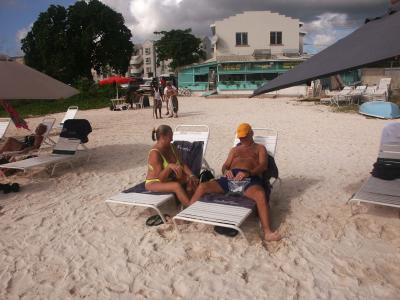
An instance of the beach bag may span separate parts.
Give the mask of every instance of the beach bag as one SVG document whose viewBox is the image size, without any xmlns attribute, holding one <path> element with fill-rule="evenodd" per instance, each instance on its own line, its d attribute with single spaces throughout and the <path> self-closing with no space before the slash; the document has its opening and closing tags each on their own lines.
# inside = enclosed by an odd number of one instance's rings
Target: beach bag
<svg viewBox="0 0 400 300">
<path fill-rule="evenodd" d="M 178 100 L 176 96 L 172 96 L 171 99 L 172 106 L 174 114 L 175 113 L 179 112 L 178 111 Z"/>
<path fill-rule="evenodd" d="M 373 168 L 372 172 L 371 170 L 371 175 L 377 178 L 385 180 L 393 180 L 399 178 L 400 178 L 400 160 L 384 159 L 378 158 L 378 160 L 374 163 Z"/>
<path fill-rule="evenodd" d="M 69 119 L 64 122 L 62 130 L 60 134 L 60 137 L 69 138 L 73 138 L 80 139 L 82 143 L 87 143 L 88 141 L 88 135 L 92 132 L 92 128 L 88 120 L 84 119 Z"/>
<path fill-rule="evenodd" d="M 200 173 L 199 180 L 202 184 L 202 182 L 207 182 L 215 178 L 211 171 L 207 169 L 204 170 Z"/>
</svg>

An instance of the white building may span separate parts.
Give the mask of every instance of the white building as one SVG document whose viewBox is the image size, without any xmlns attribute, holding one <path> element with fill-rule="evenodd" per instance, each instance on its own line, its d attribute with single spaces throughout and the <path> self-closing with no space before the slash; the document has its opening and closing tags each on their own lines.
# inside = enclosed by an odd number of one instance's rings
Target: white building
<svg viewBox="0 0 400 300">
<path fill-rule="evenodd" d="M 160 74 L 169 74 L 173 72 L 169 66 L 171 60 L 161 61 L 159 66 L 157 66 L 157 56 L 154 45 L 154 41 L 146 40 L 143 44 L 139 44 L 135 45 L 134 55 L 131 56 L 130 65 L 128 71 L 128 76 L 142 77 L 149 78 L 162 75 Z M 203 37 L 201 40 L 202 42 L 200 46 L 206 53 L 206 59 L 212 58 L 212 48 L 210 39 L 207 37 Z"/>
<path fill-rule="evenodd" d="M 303 24 L 299 20 L 276 13 L 268 11 L 247 11 L 227 18 L 210 25 L 213 35 L 212 41 L 213 47 L 214 57 L 230 55 L 256 55 L 260 53 L 264 55 L 277 55 L 298 56 L 303 53 L 303 38 L 306 33 L 299 31 Z"/>
</svg>

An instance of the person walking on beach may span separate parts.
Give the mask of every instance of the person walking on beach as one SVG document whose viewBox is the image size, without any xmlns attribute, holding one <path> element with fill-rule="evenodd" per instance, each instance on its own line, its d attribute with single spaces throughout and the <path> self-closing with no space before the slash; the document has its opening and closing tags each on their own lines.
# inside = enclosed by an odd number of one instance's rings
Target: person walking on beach
<svg viewBox="0 0 400 300">
<path fill-rule="evenodd" d="M 182 163 L 177 151 L 172 143 L 173 137 L 173 132 L 170 126 L 166 125 L 160 125 L 158 128 L 153 130 L 152 135 L 153 141 L 156 141 L 149 153 L 148 158 L 148 170 L 145 185 L 146 190 L 156 192 L 175 193 L 177 198 L 185 207 L 189 206 L 189 194 L 197 188 L 199 181 L 187 165 Z"/>
<path fill-rule="evenodd" d="M 272 231 L 270 227 L 270 223 L 268 202 L 266 190 L 266 185 L 262 178 L 262 174 L 267 168 L 267 153 L 266 149 L 263 145 L 255 143 L 253 139 L 253 131 L 250 125 L 246 123 L 241 123 L 237 129 L 237 136 L 240 140 L 240 145 L 232 148 L 229 153 L 228 157 L 222 167 L 223 176 L 219 179 L 202 183 L 198 187 L 190 201 L 190 205 L 197 201 L 205 194 L 210 193 L 224 194 L 229 192 L 229 181 L 247 181 L 247 185 L 245 185 L 243 195 L 250 199 L 256 203 L 258 213 L 263 229 L 265 241 L 277 241 L 281 239 L 281 235 L 276 231 Z"/>
<path fill-rule="evenodd" d="M 169 117 L 178 117 L 177 113 L 178 111 L 178 101 L 177 96 L 178 92 L 176 87 L 171 84 L 171 82 L 167 82 L 167 85 L 165 89 L 164 90 L 164 96 L 166 97 L 167 105 L 167 113 L 168 115 L 170 110 L 171 114 Z"/>
</svg>

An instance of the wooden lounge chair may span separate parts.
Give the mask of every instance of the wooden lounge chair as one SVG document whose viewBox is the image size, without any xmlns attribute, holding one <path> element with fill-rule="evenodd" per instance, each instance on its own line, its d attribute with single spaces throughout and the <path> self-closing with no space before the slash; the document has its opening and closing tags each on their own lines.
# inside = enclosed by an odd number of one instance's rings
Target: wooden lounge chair
<svg viewBox="0 0 400 300">
<path fill-rule="evenodd" d="M 239 197 L 235 200 L 222 194 L 220 195 L 215 195 L 212 200 L 206 195 L 201 199 L 182 211 L 173 218 L 176 230 L 179 231 L 176 220 L 182 220 L 223 227 L 232 228 L 238 231 L 247 242 L 247 239 L 240 227 L 247 218 L 256 207 L 255 203 L 243 197 Z M 266 128 L 253 128 L 254 134 L 254 142 L 262 144 L 266 147 L 268 154 L 274 157 L 277 143 L 278 135 L 276 131 Z M 257 133 L 260 131 L 264 133 L 262 136 Z M 235 139 L 234 145 L 237 144 L 238 139 Z"/>
</svg>

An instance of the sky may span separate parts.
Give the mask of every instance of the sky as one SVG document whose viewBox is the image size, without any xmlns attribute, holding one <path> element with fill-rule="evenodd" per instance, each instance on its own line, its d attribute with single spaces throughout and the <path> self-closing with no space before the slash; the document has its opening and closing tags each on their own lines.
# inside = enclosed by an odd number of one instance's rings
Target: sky
<svg viewBox="0 0 400 300">
<path fill-rule="evenodd" d="M 389 6 L 389 0 L 100 0 L 104 3 L 123 15 L 125 19 L 125 24 L 132 32 L 134 43 L 140 43 L 147 39 L 154 39 L 153 31 L 192 28 L 194 34 L 198 36 L 211 36 L 210 25 L 216 21 L 244 11 L 267 10 L 280 13 L 298 19 L 304 23 L 303 30 L 307 32 L 305 43 L 305 51 L 309 53 L 315 53 L 321 50 L 347 35 L 363 24 L 365 19 L 382 15 L 386 12 Z M 76 0 L 0 0 L 0 53 L 4 53 L 10 56 L 17 56 L 23 54 L 20 48 L 20 39 L 24 37 L 41 12 L 45 12 L 51 4 L 67 7 L 73 4 Z"/>
</svg>

